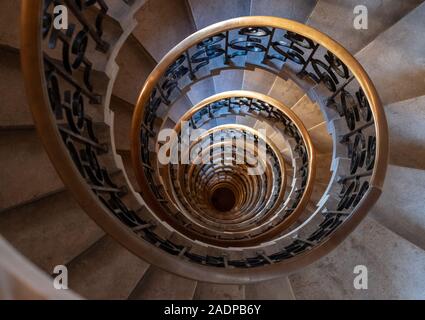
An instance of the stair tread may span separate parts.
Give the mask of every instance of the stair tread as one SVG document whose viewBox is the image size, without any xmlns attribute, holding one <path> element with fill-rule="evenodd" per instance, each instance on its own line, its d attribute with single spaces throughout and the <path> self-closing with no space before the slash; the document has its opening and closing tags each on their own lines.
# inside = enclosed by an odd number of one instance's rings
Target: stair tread
<svg viewBox="0 0 425 320">
<path fill-rule="evenodd" d="M 303 98 L 304 92 L 295 82 L 290 79 L 286 80 L 279 77 L 276 77 L 273 85 L 268 93 L 268 95 L 275 99 L 276 99 L 284 104 L 288 107 L 294 106 L 299 100 Z"/>
<path fill-rule="evenodd" d="M 425 31 L 425 2 L 412 11 L 391 27 L 381 34 L 367 46 L 358 53 L 355 56 L 365 69 L 371 78 L 378 91 L 384 105 L 395 102 L 405 100 L 419 96 L 425 95 L 425 73 L 423 53 L 425 50 L 425 43 L 423 40 L 423 35 Z"/>
<path fill-rule="evenodd" d="M 245 285 L 245 299 L 250 300 L 293 300 L 295 299 L 291 285 L 288 277 L 279 278 L 265 281 L 253 284 Z"/>
<path fill-rule="evenodd" d="M 292 107 L 292 111 L 300 118 L 304 125 L 307 129 L 311 128 L 325 121 L 325 119 L 318 104 L 310 100 L 310 99 L 306 94 Z"/>
<path fill-rule="evenodd" d="M 170 108 L 167 116 L 176 123 L 178 123 L 181 118 L 189 109 L 193 107 L 193 105 L 191 101 L 187 95 L 184 95 L 179 98 L 173 105 L 171 109 Z"/>
<path fill-rule="evenodd" d="M 329 182 L 332 173 L 331 170 L 332 159 L 333 157 L 332 153 L 324 154 L 320 153 L 316 153 L 316 174 L 315 181 L 319 183 L 327 185 Z"/>
<path fill-rule="evenodd" d="M 241 300 L 245 299 L 245 290 L 244 285 L 214 284 L 210 283 L 198 282 L 194 296 L 194 300 Z"/>
<path fill-rule="evenodd" d="M 357 0 L 346 0 L 342 1 L 319 1 L 308 20 L 306 24 L 315 28 L 328 35 L 343 45 L 350 52 L 355 53 L 372 41 L 377 36 L 396 22 L 422 2 L 424 0 L 410 0 L 406 1 L 392 0 L 386 1 L 376 0 L 372 0 L 362 3 Z M 368 21 L 367 29 L 358 30 L 354 29 L 353 20 L 359 14 L 354 14 L 354 8 L 364 3 L 367 7 Z"/>
<path fill-rule="evenodd" d="M 140 49 L 140 45 L 136 38 L 130 36 L 121 48 L 116 60 L 119 67 L 119 71 L 113 89 L 113 94 L 133 104 L 135 104 L 138 98 L 140 92 L 148 76 L 155 66 L 150 57 L 145 54 L 143 50 Z"/>
<path fill-rule="evenodd" d="M 214 81 L 215 89 L 216 93 L 220 93 L 233 90 L 241 90 L 243 82 L 244 71 L 239 69 L 230 69 L 221 71 L 219 75 L 213 77 Z"/>
<path fill-rule="evenodd" d="M 94 245 L 68 264 L 69 282 L 69 287 L 86 298 L 91 299 L 126 299 L 130 294 L 150 265 L 134 255 L 109 237 L 105 236 Z"/>
<path fill-rule="evenodd" d="M 244 16 L 248 16 L 250 11 L 250 0 L 236 0 L 232 1 L 224 0 L 217 0 L 213 1 L 207 0 L 188 0 L 191 9 L 195 24 L 198 30 L 215 23 L 229 19 Z"/>
<path fill-rule="evenodd" d="M 315 181 L 310 199 L 316 206 L 317 204 L 322 197 L 328 186 L 327 182 L 326 184 L 325 184 Z"/>
<path fill-rule="evenodd" d="M 250 9 L 250 0 L 237 0 L 233 1 L 221 0 L 216 1 L 202 0 L 188 0 L 189 5 L 193 16 L 195 25 L 198 30 L 215 23 L 242 16 L 248 16 Z M 221 73 L 213 78 L 216 93 L 232 90 L 237 90 L 241 89 L 243 73 L 242 71 L 228 70 Z"/>
<path fill-rule="evenodd" d="M 0 236 L 0 273 L 2 281 L 0 283 L 0 300 L 32 300 L 36 299 L 40 300 L 45 299 L 68 300 L 80 299 L 82 298 L 70 290 L 58 290 L 53 287 L 53 283 L 51 278 L 34 265 L 21 254 L 17 252 L 13 246 L 8 243 L 5 239 Z"/>
<path fill-rule="evenodd" d="M 306 0 L 302 1 L 284 0 L 252 0 L 251 9 L 251 15 L 275 16 L 295 20 L 304 23 L 307 19 L 314 8 L 316 4 L 317 0 Z"/>
<path fill-rule="evenodd" d="M 371 218 L 366 217 L 353 233 L 338 247 L 328 255 L 301 271 L 296 272 L 289 277 L 296 299 L 421 299 L 425 299 L 425 280 L 423 276 L 425 269 L 425 252 L 392 232 Z M 356 265 L 365 265 L 368 270 L 368 290 L 358 290 L 354 288 L 353 282 L 357 274 L 352 273 Z"/>
<path fill-rule="evenodd" d="M 2 1 L 0 4 L 0 44 L 9 46 L 15 48 L 19 48 L 20 46 L 19 36 L 20 26 L 21 1 Z"/>
<path fill-rule="evenodd" d="M 253 71 L 249 70 L 245 70 L 244 73 L 243 84 L 242 86 L 243 90 L 253 91 L 265 94 L 268 94 L 275 81 L 276 75 L 267 71 L 257 68 Z"/>
<path fill-rule="evenodd" d="M 395 165 L 425 170 L 425 143 L 424 145 L 425 133 L 424 125 L 425 121 L 425 95 L 423 96 L 399 102 L 385 106 L 385 110 L 389 131 L 389 139 L 391 143 L 389 159 L 390 163 Z"/>
<path fill-rule="evenodd" d="M 424 215 L 425 201 L 424 193 L 425 187 L 425 171 L 411 168 L 389 165 L 386 175 L 383 191 L 378 201 L 371 211 L 372 217 L 391 230 L 409 241 L 425 250 L 425 213 Z"/>
<path fill-rule="evenodd" d="M 135 16 L 138 21 L 138 25 L 133 32 L 134 35 L 153 57 L 156 61 L 160 61 L 164 55 L 182 40 L 191 34 L 195 31 L 190 19 L 188 11 L 186 7 L 185 0 L 176 0 L 172 1 L 166 0 L 158 0 L 154 1 L 149 1 L 137 12 Z M 152 32 L 152 26 L 155 26 L 155 32 Z M 158 40 L 158 35 L 162 36 Z"/>
<path fill-rule="evenodd" d="M 136 177 L 135 173 L 133 169 L 132 161 L 130 152 L 126 150 L 119 150 L 119 152 L 118 152 L 122 158 L 126 171 L 126 173 L 129 179 L 131 184 L 135 190 L 137 192 L 141 192 L 141 190 Z"/>
<path fill-rule="evenodd" d="M 0 214 L 0 233 L 22 253 L 50 275 L 56 265 L 64 265 L 80 254 L 98 240 L 104 235 L 103 231 L 96 225 L 78 205 L 72 197 L 70 193 L 63 191 L 36 201 L 25 206 L 10 210 Z"/>
<path fill-rule="evenodd" d="M 21 70 L 19 53 L 4 48 L 0 48 L 0 68 L 2 71 L 0 74 L 0 95 L 2 98 L 2 102 L 0 108 L 0 128 L 27 127 L 33 126 L 33 120 L 26 98 L 23 76 Z"/>
<path fill-rule="evenodd" d="M 193 106 L 197 104 L 203 100 L 215 94 L 215 90 L 214 83 L 213 79 L 211 77 L 204 79 L 195 83 L 191 86 L 189 91 L 187 92 L 187 96 L 192 104 L 192 106 Z"/>
<path fill-rule="evenodd" d="M 332 152 L 333 144 L 332 137 L 329 133 L 327 129 L 327 123 L 325 122 L 321 122 L 323 123 L 317 125 L 313 127 L 308 130 L 309 133 L 314 146 L 318 152 L 325 154 L 330 153 Z"/>
<path fill-rule="evenodd" d="M 104 0 L 108 7 L 108 15 L 110 16 L 117 21 L 122 21 L 123 23 L 127 22 L 128 18 L 129 12 L 133 12 L 140 8 L 141 6 L 149 0 L 144 0 L 128 1 L 129 5 L 124 7 L 122 3 L 115 0 Z"/>
<path fill-rule="evenodd" d="M 130 150 L 131 140 L 130 136 L 131 134 L 131 124 L 133 115 L 132 110 L 128 108 L 129 106 L 124 104 L 120 104 L 113 100 L 111 102 L 111 107 L 114 111 L 114 131 L 115 145 L 116 149 L 123 150 Z"/>
<path fill-rule="evenodd" d="M 55 192 L 63 188 L 63 184 L 52 165 L 34 129 L 22 130 L 4 131 L 0 136 L 0 152 L 2 165 L 0 171 L 0 190 L 2 190 L 0 197 L 0 211 L 28 202 L 38 199 L 49 193 Z"/>
<path fill-rule="evenodd" d="M 151 266 L 130 296 L 129 299 L 136 300 L 143 300 L 147 299 L 152 300 L 158 299 L 167 300 L 188 300 L 193 298 L 196 285 L 196 281 L 183 278 L 172 274 L 155 267 Z"/>
</svg>

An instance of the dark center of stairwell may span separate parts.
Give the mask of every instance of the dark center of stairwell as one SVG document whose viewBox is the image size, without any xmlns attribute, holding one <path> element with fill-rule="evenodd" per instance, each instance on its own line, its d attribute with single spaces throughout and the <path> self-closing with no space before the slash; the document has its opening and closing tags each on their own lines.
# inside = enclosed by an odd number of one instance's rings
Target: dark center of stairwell
<svg viewBox="0 0 425 320">
<path fill-rule="evenodd" d="M 218 187 L 213 193 L 211 199 L 211 203 L 215 209 L 221 212 L 227 212 L 231 210 L 235 205 L 236 201 L 236 198 L 234 192 L 230 188 L 224 187 Z"/>
</svg>

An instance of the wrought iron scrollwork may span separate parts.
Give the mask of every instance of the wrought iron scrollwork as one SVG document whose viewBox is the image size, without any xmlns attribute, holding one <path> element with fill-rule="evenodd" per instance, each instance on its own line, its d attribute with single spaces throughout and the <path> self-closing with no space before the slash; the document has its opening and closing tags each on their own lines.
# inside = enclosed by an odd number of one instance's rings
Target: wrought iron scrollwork
<svg viewBox="0 0 425 320">
<path fill-rule="evenodd" d="M 208 65 L 212 59 L 217 58 L 225 54 L 225 51 L 218 43 L 222 41 L 225 37 L 223 34 L 218 34 L 202 41 L 196 45 L 197 50 L 191 57 L 190 61 L 192 65 L 192 71 L 196 73 L 198 71 L 202 68 Z"/>
<path fill-rule="evenodd" d="M 346 126 L 342 135 L 336 138 L 338 143 L 346 147 L 346 154 L 340 155 L 349 159 L 349 171 L 334 183 L 340 188 L 340 202 L 321 209 L 324 219 L 314 232 L 298 238 L 280 252 L 267 256 L 272 262 L 290 258 L 309 249 L 326 238 L 347 219 L 349 210 L 351 213 L 369 190 L 369 180 L 375 165 L 377 144 L 374 128 L 374 118 L 369 100 L 348 67 L 337 55 L 314 40 L 292 31 L 272 27 L 252 25 L 223 30 L 205 38 L 186 50 L 185 59 L 178 59 L 168 69 L 174 71 L 177 65 L 185 72 L 167 73 L 158 81 L 163 84 L 165 80 L 172 81 L 171 91 L 166 91 L 166 99 L 161 99 L 159 103 L 166 103 L 172 105 L 177 88 L 182 89 L 197 79 L 197 73 L 204 75 L 218 70 L 235 67 L 244 67 L 244 58 L 250 64 L 277 73 L 287 70 L 295 74 L 302 80 L 311 81 L 328 93 L 328 106 L 334 109 L 343 120 Z M 295 200 L 299 201 L 302 197 L 308 174 L 308 156 L 301 137 L 296 128 L 287 118 L 272 107 L 262 102 L 244 98 L 234 98 L 215 102 L 194 114 L 190 120 L 192 128 L 197 128 L 202 125 L 206 115 L 210 118 L 220 115 L 238 115 L 244 112 L 250 112 L 264 116 L 269 120 L 283 124 L 284 134 L 295 141 L 294 156 L 300 159 L 303 164 L 299 169 L 299 188 L 294 193 Z M 252 261 L 244 260 L 229 260 L 227 265 L 244 268 L 270 263 L 259 257 L 251 257 Z M 185 254 L 202 264 L 223 265 L 215 260 L 189 253 Z M 150 101 L 146 106 L 145 123 L 153 123 L 155 115 Z M 296 202 L 284 211 L 289 214 L 296 208 Z"/>
<path fill-rule="evenodd" d="M 127 192 L 126 188 L 115 183 L 110 172 L 102 163 L 102 155 L 109 152 L 108 148 L 98 140 L 94 127 L 93 121 L 87 114 L 89 109 L 102 107 L 101 95 L 95 92 L 91 77 L 93 72 L 92 63 L 87 54 L 88 42 L 93 41 L 97 44 L 96 48 L 102 52 L 106 52 L 110 45 L 102 40 L 103 33 L 102 22 L 108 10 L 104 0 L 77 1 L 73 2 L 62 0 L 44 0 L 42 37 L 48 44 L 48 50 L 43 53 L 44 61 L 46 86 L 50 105 L 63 141 L 76 167 L 93 192 L 104 206 L 120 221 L 130 228 L 137 228 L 137 234 L 153 244 L 160 241 L 162 247 L 168 246 L 179 247 L 168 243 L 153 233 L 153 227 L 143 228 L 150 224 L 138 216 L 135 211 L 130 209 L 123 200 Z M 80 24 L 71 24 L 65 32 L 53 28 L 53 6 L 67 4 Z M 154 115 L 163 98 L 157 95 L 158 90 L 152 94 L 151 105 L 151 117 L 147 117 L 146 128 L 142 135 L 144 143 L 148 144 L 148 138 L 153 127 Z M 170 68 L 168 76 L 171 81 L 175 81 L 185 73 L 176 64 L 176 68 Z M 85 19 L 84 10 L 95 5 L 99 10 L 94 21 Z M 163 90 L 166 94 L 173 89 L 171 82 L 163 84 Z M 54 52 L 61 49 L 61 61 L 54 57 Z M 149 164 L 149 155 L 143 152 L 143 159 Z M 84 74 L 81 79 L 80 73 Z"/>
<path fill-rule="evenodd" d="M 48 100 L 62 140 L 79 173 L 93 193 L 110 213 L 144 240 L 172 255 L 179 256 L 199 264 L 221 268 L 233 267 L 250 268 L 261 266 L 291 258 L 310 249 L 330 236 L 333 231 L 343 223 L 365 197 L 371 187 L 370 181 L 377 155 L 378 142 L 376 138 L 375 118 L 368 98 L 362 88 L 358 86 L 349 68 L 333 53 L 314 40 L 292 31 L 280 29 L 276 26 L 243 26 L 221 31 L 202 39 L 183 52 L 171 63 L 158 81 L 146 102 L 139 135 L 142 147 L 138 152 L 141 158 L 145 175 L 155 198 L 166 207 L 166 197 L 162 187 L 155 178 L 152 155 L 149 147 L 156 136 L 155 125 L 161 105 L 170 106 L 179 96 L 180 90 L 197 80 L 198 76 L 229 67 L 245 67 L 243 60 L 277 74 L 285 70 L 297 75 L 302 80 L 312 81 L 329 93 L 328 102 L 344 120 L 345 131 L 337 142 L 345 147 L 346 153 L 340 156 L 349 159 L 349 171 L 337 179 L 336 204 L 327 203 L 328 207 L 319 209 L 323 217 L 312 233 L 291 237 L 291 242 L 270 255 L 255 253 L 245 258 L 229 259 L 221 256 L 196 253 L 178 243 L 165 238 L 155 231 L 155 225 L 143 218 L 127 205 L 124 197 L 127 191 L 114 177 L 113 172 L 105 166 L 104 155 L 111 151 L 100 139 L 91 111 L 103 107 L 104 100 L 95 83 L 94 66 L 89 49 L 94 47 L 107 58 L 110 45 L 105 40 L 103 23 L 108 12 L 105 0 L 44 0 L 41 35 L 47 49 L 43 52 L 44 74 Z M 244 98 L 217 102 L 193 116 L 192 122 L 195 128 L 206 115 L 211 116 L 225 108 L 229 114 L 237 114 L 241 109 L 260 114 L 269 120 L 283 124 L 284 133 L 295 141 L 294 154 L 302 163 L 297 174 L 301 180 L 294 193 L 294 202 L 284 210 L 286 216 L 294 211 L 303 194 L 308 174 L 308 153 L 297 128 L 282 114 L 267 103 Z M 53 28 L 53 7 L 62 4 L 67 5 L 74 17 L 73 22 L 65 32 Z M 276 160 L 268 147 L 267 154 L 275 165 Z M 131 4 L 133 0 L 122 0 L 127 4 Z M 91 19 L 85 14 L 91 9 Z M 283 177 L 276 175 L 276 182 Z"/>
<path fill-rule="evenodd" d="M 228 56 L 232 58 L 239 56 L 243 56 L 250 52 L 265 52 L 268 48 L 262 43 L 261 38 L 264 37 L 269 37 L 272 32 L 268 28 L 262 27 L 247 27 L 239 30 L 240 37 L 230 40 L 229 46 L 236 51 Z"/>
</svg>

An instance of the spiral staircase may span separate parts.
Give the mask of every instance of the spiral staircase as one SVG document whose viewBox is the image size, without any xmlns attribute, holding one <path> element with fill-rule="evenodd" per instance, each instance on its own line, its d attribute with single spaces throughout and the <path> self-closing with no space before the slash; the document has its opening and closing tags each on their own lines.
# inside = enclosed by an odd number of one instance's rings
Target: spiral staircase
<svg viewBox="0 0 425 320">
<path fill-rule="evenodd" d="M 365 0 L 369 16 L 368 30 L 353 29 L 353 8 L 359 3 L 355 0 L 89 0 L 2 0 L 0 4 L 1 131 L 0 230 L 0 298 L 7 299 L 380 299 L 425 299 L 425 127 L 425 4 L 423 0 Z M 70 290 L 54 290 L 52 282 L 56 265 L 67 266 Z M 69 12 L 69 29 L 59 30 L 53 27 L 55 5 L 67 5 Z M 368 290 L 360 290 L 352 286 L 358 264 L 368 267 Z M 187 132 L 198 133 L 193 139 L 183 141 Z M 175 132 L 166 138 L 163 132 Z"/>
</svg>

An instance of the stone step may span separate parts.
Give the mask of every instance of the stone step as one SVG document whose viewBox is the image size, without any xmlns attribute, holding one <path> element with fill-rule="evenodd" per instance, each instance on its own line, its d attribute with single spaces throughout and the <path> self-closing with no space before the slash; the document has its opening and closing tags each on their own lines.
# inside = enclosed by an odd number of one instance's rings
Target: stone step
<svg viewBox="0 0 425 320">
<path fill-rule="evenodd" d="M 332 153 L 324 154 L 320 153 L 316 153 L 316 174 L 315 181 L 319 183 L 327 185 L 329 182 L 331 175 L 331 173 Z"/>
<path fill-rule="evenodd" d="M 290 79 L 286 80 L 279 77 L 276 77 L 274 82 L 271 88 L 268 93 L 268 95 L 276 99 L 281 102 L 288 107 L 292 107 L 304 96 L 304 92 L 295 82 Z"/>
<path fill-rule="evenodd" d="M 358 53 L 355 56 L 363 66 L 368 73 L 376 87 L 384 105 L 425 95 L 425 64 L 424 60 L 425 44 L 423 40 L 423 35 L 425 31 L 425 2 L 416 8 L 391 27 L 381 34 L 367 46 Z"/>
<path fill-rule="evenodd" d="M 270 135 L 269 137 L 273 142 L 278 149 L 279 150 L 282 152 L 284 151 L 288 151 L 289 153 L 288 143 L 284 136 L 278 131 L 276 130 L 274 134 Z"/>
<path fill-rule="evenodd" d="M 250 127 L 254 127 L 257 122 L 256 118 L 248 116 L 236 116 L 236 123 L 242 125 L 244 125 Z"/>
<path fill-rule="evenodd" d="M 244 74 L 244 70 L 235 69 L 231 69 L 229 70 L 224 70 L 220 72 L 220 74 L 214 77 L 214 81 L 215 89 L 216 93 L 220 93 L 233 90 L 241 90 L 242 88 Z"/>
<path fill-rule="evenodd" d="M 19 52 L 4 47 L 0 47 L 0 68 L 2 72 L 0 74 L 0 94 L 1 98 L 0 111 L 0 129 L 7 129 L 23 127 L 33 127 L 33 120 L 26 98 L 23 76 L 21 72 Z"/>
<path fill-rule="evenodd" d="M 0 300 L 49 300 L 68 300 L 80 299 L 82 298 L 70 290 L 58 290 L 54 288 L 52 278 L 33 264 L 20 253 L 8 242 L 4 238 L 0 236 L 0 277 L 2 280 L 0 283 Z"/>
<path fill-rule="evenodd" d="M 109 15 L 117 21 L 125 23 L 126 17 L 127 19 L 129 15 L 129 11 L 134 13 L 138 9 L 149 0 L 134 0 L 128 1 L 128 5 L 125 4 L 121 2 L 113 0 L 105 0 L 105 2 L 108 7 L 108 15 Z"/>
<path fill-rule="evenodd" d="M 20 21 L 21 1 L 1 1 L 0 6 L 0 44 L 14 48 L 20 48 Z"/>
<path fill-rule="evenodd" d="M 382 195 L 371 211 L 374 218 L 386 227 L 404 238 L 425 250 L 425 213 L 424 215 L 425 201 L 424 193 L 425 187 L 425 171 L 421 170 L 390 165 L 387 171 Z"/>
<path fill-rule="evenodd" d="M 253 127 L 254 129 L 258 131 L 261 130 L 265 130 L 262 132 L 266 134 L 264 135 L 271 140 L 273 142 L 275 141 L 270 139 L 275 133 L 280 134 L 280 132 L 273 126 L 269 124 L 269 123 L 262 120 L 257 120 Z"/>
<path fill-rule="evenodd" d="M 76 292 L 88 299 L 127 299 L 149 267 L 149 264 L 134 255 L 109 237 L 107 235 L 67 265 L 69 277 L 69 287 Z"/>
<path fill-rule="evenodd" d="M 13 130 L 3 131 L 0 135 L 0 152 L 2 165 L 0 169 L 0 191 L 0 212 L 4 210 L 21 204 L 30 202 L 57 191 L 63 188 L 63 184 L 52 165 L 37 135 L 36 131 L 32 129 L 26 130 Z"/>
<path fill-rule="evenodd" d="M 236 0 L 232 1 L 222 0 L 213 1 L 205 0 L 187 0 L 193 17 L 196 29 L 199 30 L 217 22 L 237 17 L 248 16 L 250 11 L 250 0 Z M 213 79 L 215 87 L 217 93 L 220 92 L 232 90 L 237 90 L 241 88 L 241 79 L 237 77 L 237 73 L 226 72 Z"/>
<path fill-rule="evenodd" d="M 119 150 L 118 152 L 119 154 L 122 158 L 126 173 L 132 186 L 135 190 L 137 192 L 141 192 L 141 190 L 136 178 L 135 171 L 134 173 L 133 166 L 130 151 L 126 150 Z"/>
<path fill-rule="evenodd" d="M 355 53 L 364 47 L 379 35 L 407 14 L 424 0 L 409 0 L 405 1 L 393 0 L 386 1 L 376 0 L 369 0 L 363 3 L 356 0 L 331 1 L 323 0 L 319 0 L 314 10 L 308 20 L 306 24 L 315 28 L 328 35 L 340 43 L 351 52 Z M 354 20 L 358 13 L 354 15 L 354 8 L 359 5 L 365 5 L 367 9 L 368 19 L 367 29 L 358 30 L 354 28 Z"/>
<path fill-rule="evenodd" d="M 229 115 L 231 116 L 222 117 L 215 120 L 216 126 L 220 126 L 224 124 L 232 124 L 239 123 L 237 119 L 239 117 L 237 116 Z"/>
<path fill-rule="evenodd" d="M 0 214 L 0 233 L 18 250 L 39 267 L 51 275 L 56 265 L 65 265 L 101 238 L 105 234 L 88 216 L 78 205 L 72 197 L 70 193 L 64 191 L 44 198 L 24 206 L 4 212 Z"/>
<path fill-rule="evenodd" d="M 275 16 L 295 20 L 304 23 L 308 18 L 314 8 L 316 4 L 316 0 L 292 1 L 294 0 L 252 0 L 251 9 L 251 15 L 256 15 Z"/>
<path fill-rule="evenodd" d="M 149 1 L 136 13 L 135 17 L 138 21 L 138 25 L 133 32 L 134 35 L 144 47 L 157 62 L 177 44 L 195 31 L 195 27 L 192 22 L 191 16 L 187 7 L 185 0 L 176 0 L 172 1 L 166 0 L 157 0 L 153 1 Z"/>
<path fill-rule="evenodd" d="M 128 102 L 134 104 L 136 103 L 141 90 L 148 76 L 155 66 L 156 63 L 153 59 L 142 46 L 138 40 L 134 36 L 130 36 L 122 47 L 117 57 L 116 61 L 119 67 L 119 71 L 113 89 L 113 94 Z"/>
<path fill-rule="evenodd" d="M 425 252 L 381 225 L 373 219 L 366 217 L 353 233 L 337 248 L 330 254 L 306 268 L 289 276 L 296 299 L 425 299 L 425 279 L 423 275 L 425 271 Z M 367 280 L 368 290 L 361 290 L 354 288 L 354 280 L 359 274 L 354 274 L 354 268 L 359 265 L 367 266 L 368 282 Z"/>
<path fill-rule="evenodd" d="M 327 125 L 325 121 L 309 129 L 308 130 L 309 133 L 311 137 L 313 144 L 317 151 L 324 154 L 333 152 L 332 151 L 333 143 L 332 138 L 327 129 Z"/>
<path fill-rule="evenodd" d="M 306 94 L 291 108 L 300 119 L 303 123 L 306 128 L 309 129 L 325 121 L 325 119 L 318 104 L 310 100 L 310 99 Z"/>
<path fill-rule="evenodd" d="M 134 300 L 146 300 L 144 299 L 153 300 L 157 299 L 168 300 L 192 300 L 196 286 L 196 281 L 186 279 L 172 274 L 155 267 L 151 266 L 139 283 L 130 296 L 129 299 Z"/>
<path fill-rule="evenodd" d="M 328 186 L 328 183 L 324 184 L 316 181 L 315 180 L 313 188 L 310 198 L 311 203 L 315 206 L 318 204 L 320 200 L 323 196 Z"/>
<path fill-rule="evenodd" d="M 269 89 L 273 86 L 276 76 L 269 72 L 259 68 L 254 69 L 256 70 L 245 70 L 244 75 L 242 89 L 245 90 L 257 92 L 261 93 L 266 94 L 271 90 Z"/>
<path fill-rule="evenodd" d="M 214 284 L 208 283 L 198 282 L 194 296 L 194 300 L 245 300 L 245 289 L 244 285 L 234 285 Z"/>
<path fill-rule="evenodd" d="M 133 111 L 133 105 L 125 102 L 113 97 L 111 101 L 111 107 L 114 112 L 114 132 L 115 145 L 116 149 L 121 150 L 130 150 L 131 142 L 131 137 L 130 139 L 131 131 L 131 126 Z"/>
<path fill-rule="evenodd" d="M 274 279 L 253 284 L 247 285 L 245 287 L 245 299 L 248 300 L 294 300 L 295 298 L 290 282 L 287 276 L 282 278 Z"/>
<path fill-rule="evenodd" d="M 395 103 L 385 106 L 385 111 L 389 129 L 390 151 L 390 163 L 395 165 L 425 170 L 425 146 L 424 142 L 425 138 L 425 131 L 424 127 L 425 119 L 425 96 L 415 98 Z"/>
<path fill-rule="evenodd" d="M 195 24 L 195 25 L 198 30 L 206 27 L 212 24 L 229 19 L 244 16 L 248 16 L 250 11 L 250 0 L 235 0 L 231 1 L 225 0 L 218 0 L 214 1 L 206 0 L 188 0 Z"/>
<path fill-rule="evenodd" d="M 215 89 L 214 82 L 213 78 L 209 77 L 199 81 L 195 83 L 191 86 L 189 91 L 187 93 L 188 98 L 189 98 L 193 106 L 205 99 L 215 94 Z"/>
<path fill-rule="evenodd" d="M 178 123 L 181 119 L 181 118 L 188 110 L 194 106 L 190 99 L 188 95 L 184 95 L 179 98 L 172 106 L 169 110 L 168 112 L 168 116 L 174 123 Z M 193 99 L 197 99 L 194 96 Z"/>
</svg>

